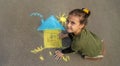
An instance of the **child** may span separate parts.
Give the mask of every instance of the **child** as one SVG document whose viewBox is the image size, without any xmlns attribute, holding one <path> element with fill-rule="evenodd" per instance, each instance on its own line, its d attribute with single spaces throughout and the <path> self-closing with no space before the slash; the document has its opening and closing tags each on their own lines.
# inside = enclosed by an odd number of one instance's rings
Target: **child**
<svg viewBox="0 0 120 66">
<path fill-rule="evenodd" d="M 60 37 L 61 38 L 70 37 L 72 41 L 72 45 L 71 43 L 70 47 L 67 48 L 62 50 L 62 51 L 59 50 L 55 51 L 56 57 L 58 59 L 62 57 L 63 57 L 64 54 L 69 53 L 76 52 L 80 54 L 84 59 L 94 59 L 92 60 L 100 59 L 104 57 L 103 54 L 103 49 L 104 51 L 102 41 L 93 33 L 86 29 L 87 21 L 88 18 L 91 12 L 87 8 L 83 8 L 81 9 L 75 9 L 70 12 L 68 16 L 66 25 L 66 29 L 68 33 L 69 34 L 62 34 L 61 32 Z"/>
</svg>

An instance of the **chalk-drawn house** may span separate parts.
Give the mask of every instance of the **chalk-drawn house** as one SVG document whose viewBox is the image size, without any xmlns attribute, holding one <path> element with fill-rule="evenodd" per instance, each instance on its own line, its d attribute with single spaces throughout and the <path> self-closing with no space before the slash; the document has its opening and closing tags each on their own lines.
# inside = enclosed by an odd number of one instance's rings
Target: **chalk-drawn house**
<svg viewBox="0 0 120 66">
<path fill-rule="evenodd" d="M 43 19 L 41 19 L 41 23 L 42 23 L 38 28 L 37 30 L 39 31 L 43 31 L 44 33 L 44 48 L 58 48 L 62 47 L 62 42 L 58 35 L 60 35 L 58 34 L 62 31 L 60 30 L 66 30 L 64 28 L 60 23 L 55 16 L 51 15 L 50 17 L 45 20 Z"/>
</svg>

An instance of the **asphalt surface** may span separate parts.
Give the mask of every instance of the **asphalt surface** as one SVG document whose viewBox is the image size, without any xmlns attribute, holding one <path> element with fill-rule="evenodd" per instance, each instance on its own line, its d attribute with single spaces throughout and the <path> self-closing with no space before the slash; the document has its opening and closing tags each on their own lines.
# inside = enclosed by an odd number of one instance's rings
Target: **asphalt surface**
<svg viewBox="0 0 120 66">
<path fill-rule="evenodd" d="M 120 0 L 74 0 L 0 0 L 0 66 L 119 66 L 120 64 L 120 39 L 120 15 L 119 11 L 120 13 Z M 35 29 L 40 25 L 40 18 L 38 17 L 32 17 L 29 15 L 33 12 L 40 12 L 44 17 L 45 18 L 49 17 L 51 15 L 59 15 L 59 13 L 67 13 L 73 9 L 78 8 L 83 8 L 81 7 L 86 7 L 90 9 L 92 13 L 89 19 L 88 28 L 88 29 L 97 34 L 100 38 L 104 40 L 105 44 L 106 53 L 104 59 L 103 59 L 100 61 L 90 61 L 82 59 L 79 55 L 75 54 L 68 54 L 70 57 L 70 61 L 68 62 L 62 61 L 59 63 L 55 61 L 54 60 L 52 56 L 49 56 L 48 52 L 50 51 L 54 51 L 51 49 L 46 49 L 40 53 L 34 54 L 30 52 L 33 49 L 41 45 L 43 45 L 43 32 L 39 32 Z M 42 61 L 39 59 L 40 55 L 44 56 L 45 60 L 43 61 Z"/>
</svg>

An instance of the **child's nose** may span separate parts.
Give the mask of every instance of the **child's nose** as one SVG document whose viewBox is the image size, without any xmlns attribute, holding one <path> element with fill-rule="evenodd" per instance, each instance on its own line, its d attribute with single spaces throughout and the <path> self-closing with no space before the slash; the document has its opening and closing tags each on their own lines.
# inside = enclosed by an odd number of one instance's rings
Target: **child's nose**
<svg viewBox="0 0 120 66">
<path fill-rule="evenodd" d="M 69 23 L 67 23 L 67 27 L 70 27 L 72 25 Z"/>
</svg>

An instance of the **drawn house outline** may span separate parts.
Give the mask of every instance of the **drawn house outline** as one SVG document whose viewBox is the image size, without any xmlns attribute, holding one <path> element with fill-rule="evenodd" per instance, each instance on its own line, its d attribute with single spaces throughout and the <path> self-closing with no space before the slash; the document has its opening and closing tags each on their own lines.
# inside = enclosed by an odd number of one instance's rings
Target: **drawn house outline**
<svg viewBox="0 0 120 66">
<path fill-rule="evenodd" d="M 66 29 L 64 29 L 64 28 L 57 19 L 54 15 L 51 15 L 50 17 L 45 20 L 43 19 L 41 19 L 41 23 L 43 23 L 36 29 L 39 31 L 43 31 L 44 33 L 44 48 L 58 48 L 62 47 L 62 40 L 58 37 L 60 36 L 58 36 L 61 31 Z"/>
</svg>

